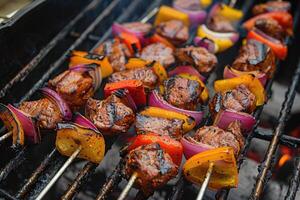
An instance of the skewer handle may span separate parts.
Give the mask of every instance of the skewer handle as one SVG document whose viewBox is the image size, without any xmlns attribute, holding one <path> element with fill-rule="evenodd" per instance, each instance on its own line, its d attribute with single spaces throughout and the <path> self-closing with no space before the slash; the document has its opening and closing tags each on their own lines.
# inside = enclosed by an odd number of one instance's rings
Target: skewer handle
<svg viewBox="0 0 300 200">
<path fill-rule="evenodd" d="M 202 200 L 204 195 L 210 179 L 213 169 L 214 165 L 215 164 L 211 162 L 209 165 L 209 168 L 208 168 L 204 182 L 203 182 L 200 190 L 197 197 L 197 200 Z"/>
<path fill-rule="evenodd" d="M 1 143 L 7 139 L 7 138 L 11 137 L 12 133 L 12 131 L 10 131 L 6 133 L 0 137 L 0 143 Z"/>
<path fill-rule="evenodd" d="M 47 185 L 38 196 L 36 199 L 37 200 L 41 200 L 44 196 L 51 188 L 54 184 L 64 172 L 66 169 L 72 162 L 77 156 L 80 152 L 82 148 L 83 147 L 79 146 L 76 151 L 73 152 L 73 153 L 64 164 L 55 175 Z"/>
<path fill-rule="evenodd" d="M 137 173 L 133 173 L 130 178 L 126 186 L 123 190 L 121 194 L 118 198 L 118 200 L 124 200 L 128 194 L 135 181 L 137 178 Z"/>
</svg>

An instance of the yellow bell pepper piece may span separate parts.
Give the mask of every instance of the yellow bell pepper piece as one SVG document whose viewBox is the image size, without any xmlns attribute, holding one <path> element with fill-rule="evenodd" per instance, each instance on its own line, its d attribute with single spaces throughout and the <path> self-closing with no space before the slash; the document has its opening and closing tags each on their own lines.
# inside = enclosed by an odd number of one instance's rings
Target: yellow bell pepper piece
<svg viewBox="0 0 300 200">
<path fill-rule="evenodd" d="M 212 174 L 208 186 L 211 189 L 217 189 L 237 187 L 238 183 L 238 175 L 236 163 L 233 150 L 231 147 L 222 147 L 214 149 L 205 151 L 195 155 L 186 161 L 183 167 L 183 172 L 186 179 L 196 184 L 201 185 L 205 179 L 208 168 L 212 163 L 213 167 Z"/>
<path fill-rule="evenodd" d="M 186 132 L 190 131 L 191 130 L 195 127 L 196 124 L 194 119 L 191 117 L 184 114 L 173 111 L 171 111 L 156 107 L 149 107 L 147 108 L 141 112 L 140 113 L 140 114 L 152 117 L 157 117 L 169 119 L 179 119 L 184 121 L 183 126 L 183 131 Z"/>
<path fill-rule="evenodd" d="M 226 18 L 231 21 L 236 21 L 240 20 L 243 16 L 243 12 L 242 11 L 231 7 L 225 4 L 221 4 L 221 7 L 218 13 L 220 15 Z"/>
<path fill-rule="evenodd" d="M 134 69 L 146 67 L 152 67 L 153 70 L 156 75 L 158 76 L 159 80 L 161 83 L 168 78 L 168 75 L 164 67 L 158 62 L 148 61 L 138 58 L 130 58 L 128 62 L 128 63 L 125 64 L 126 69 L 131 70 L 129 69 Z"/>
<path fill-rule="evenodd" d="M 202 38 L 207 38 L 213 41 L 218 47 L 218 48 L 217 52 L 221 52 L 226 50 L 234 45 L 234 43 L 228 38 L 226 38 L 216 37 L 209 33 L 211 32 L 211 31 L 207 29 L 205 25 L 200 25 L 202 26 L 199 26 L 197 35 Z M 206 31 L 204 30 L 205 28 L 206 30 Z"/>
<path fill-rule="evenodd" d="M 157 14 L 154 25 L 158 25 L 159 23 L 175 19 L 175 20 L 179 20 L 183 22 L 186 26 L 190 26 L 188 25 L 190 24 L 188 15 L 184 13 L 170 7 L 166 6 L 161 6 Z"/>
<path fill-rule="evenodd" d="M 202 8 L 206 8 L 211 5 L 212 1 L 213 0 L 199 0 L 200 2 L 200 4 Z"/>
<path fill-rule="evenodd" d="M 255 95 L 256 99 L 256 106 L 259 106 L 264 104 L 266 99 L 265 91 L 264 88 L 259 80 L 254 76 L 250 74 L 246 75 L 243 75 L 241 76 L 228 79 L 219 80 L 215 81 L 214 86 L 215 91 L 217 92 L 221 92 L 230 90 L 234 89 L 239 85 L 243 84 L 248 87 L 249 90 Z"/>
<path fill-rule="evenodd" d="M 100 133 L 88 128 L 83 127 L 77 124 L 69 123 L 62 123 L 58 125 L 58 129 L 56 139 L 56 147 L 59 152 L 63 155 L 67 156 L 71 156 L 75 150 L 76 151 L 81 145 L 81 150 L 78 157 L 85 159 L 97 164 L 103 159 L 105 151 L 105 142 L 103 137 Z"/>
<path fill-rule="evenodd" d="M 183 74 L 179 74 L 179 76 L 183 78 L 188 78 L 186 79 L 197 81 L 200 85 L 200 86 L 204 88 L 201 94 L 200 93 L 200 97 L 202 101 L 202 103 L 204 103 L 208 100 L 209 96 L 209 92 L 207 88 L 203 82 L 196 76 L 189 74 L 181 73 Z"/>
<path fill-rule="evenodd" d="M 87 58 L 86 57 L 88 54 L 88 52 L 78 51 L 73 51 L 70 60 L 69 67 L 71 67 L 82 64 L 90 64 L 94 63 L 98 65 L 99 65 L 99 69 L 103 78 L 107 77 L 113 73 L 113 69 L 107 57 L 105 57 L 101 60 L 97 59 L 93 59 Z"/>
</svg>

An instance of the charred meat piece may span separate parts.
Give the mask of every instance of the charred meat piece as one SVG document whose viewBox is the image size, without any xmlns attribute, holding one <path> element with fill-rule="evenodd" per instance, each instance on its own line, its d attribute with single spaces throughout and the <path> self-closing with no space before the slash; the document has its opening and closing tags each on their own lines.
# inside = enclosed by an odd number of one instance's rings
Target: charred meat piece
<svg viewBox="0 0 300 200">
<path fill-rule="evenodd" d="M 95 49 L 94 53 L 96 53 L 100 55 L 104 55 L 107 56 L 115 72 L 116 71 L 121 71 L 125 70 L 126 58 L 126 57 L 130 57 L 130 52 L 126 45 L 122 43 L 117 39 L 112 39 L 114 40 L 109 40 L 103 43 L 98 47 Z"/>
<path fill-rule="evenodd" d="M 80 72 L 71 70 L 67 70 L 53 79 L 48 82 L 49 86 L 53 88 L 68 104 L 73 110 L 83 106 L 89 98 L 93 96 L 94 92 L 93 82 L 93 78 L 86 72 Z"/>
<path fill-rule="evenodd" d="M 240 122 L 236 121 L 231 123 L 228 127 L 227 131 L 225 131 L 215 126 L 205 126 L 197 130 L 193 138 L 196 142 L 207 144 L 217 148 L 217 147 L 221 147 L 228 146 L 233 148 L 234 150 L 235 156 L 238 157 L 240 150 L 244 145 L 244 140 L 240 127 Z M 192 141 L 194 140 L 189 140 Z"/>
<path fill-rule="evenodd" d="M 37 123 L 40 128 L 49 129 L 54 129 L 56 128 L 56 124 L 62 121 L 63 117 L 58 106 L 46 98 L 45 98 L 38 100 L 34 101 L 30 101 L 24 102 L 20 105 L 19 109 L 31 116 L 37 119 Z"/>
<path fill-rule="evenodd" d="M 282 27 L 277 21 L 271 18 L 260 18 L 255 21 L 255 27 L 263 32 L 268 35 L 272 37 L 281 41 L 285 38 L 286 34 L 285 30 Z"/>
<path fill-rule="evenodd" d="M 147 46 L 142 50 L 141 55 L 140 57 L 145 60 L 150 61 L 157 61 L 161 63 L 164 67 L 168 67 L 169 66 L 175 62 L 175 58 L 173 54 L 173 49 L 161 43 L 154 43 Z"/>
<path fill-rule="evenodd" d="M 109 79 L 110 82 L 117 82 L 125 80 L 138 80 L 142 81 L 143 85 L 148 88 L 154 88 L 157 82 L 158 82 L 158 78 L 156 74 L 149 68 L 137 68 L 139 69 L 125 70 L 127 71 L 117 72 L 113 73 Z"/>
<path fill-rule="evenodd" d="M 256 100 L 255 96 L 245 85 L 241 84 L 235 89 L 224 92 L 220 92 L 215 94 L 214 98 L 212 100 L 209 104 L 210 111 L 214 117 L 215 117 L 218 112 L 222 109 L 225 110 L 225 109 L 229 109 L 240 112 L 252 113 L 254 110 L 256 106 Z"/>
<path fill-rule="evenodd" d="M 291 6 L 290 2 L 284 1 L 268 1 L 268 2 L 261 4 L 255 5 L 252 10 L 253 15 L 257 15 L 269 12 L 278 11 L 284 11 L 288 12 L 290 10 Z"/>
<path fill-rule="evenodd" d="M 276 58 L 273 52 L 270 48 L 258 41 L 254 40 L 248 40 L 246 45 L 243 45 L 240 50 L 238 56 L 233 63 L 232 67 L 235 69 L 242 71 L 254 71 L 258 70 L 263 72 L 267 74 L 268 78 L 272 76 L 275 70 L 275 66 Z"/>
<path fill-rule="evenodd" d="M 149 23 L 135 22 L 127 22 L 129 23 L 124 23 L 121 25 L 131 30 L 132 31 L 137 32 L 141 32 L 146 34 L 151 31 L 152 27 L 153 26 Z"/>
<path fill-rule="evenodd" d="M 107 99 L 103 100 L 96 100 L 91 98 L 87 101 L 86 110 L 86 115 L 95 125 L 99 130 L 105 134 L 112 135 L 116 133 L 126 133 L 135 119 L 135 115 L 132 109 L 127 106 L 122 102 L 120 98 L 119 98 L 114 95 L 110 95 Z"/>
<path fill-rule="evenodd" d="M 156 30 L 157 33 L 162 36 L 166 38 L 172 43 L 175 45 L 180 45 L 184 43 L 188 40 L 189 36 L 188 27 L 184 25 L 182 21 L 176 20 L 169 20 L 171 21 L 161 22 L 161 23 L 157 25 Z"/>
<path fill-rule="evenodd" d="M 197 81 L 184 78 L 177 76 L 168 79 L 164 81 L 164 89 L 165 87 L 164 95 L 164 99 L 169 103 L 179 108 L 191 110 L 195 110 L 197 105 L 199 102 L 199 98 L 201 93 L 203 89 Z"/>
<path fill-rule="evenodd" d="M 236 31 L 235 28 L 231 22 L 225 18 L 219 15 L 216 15 L 209 17 L 207 21 L 207 27 L 211 30 L 217 32 L 226 33 L 230 32 L 234 32 Z"/>
<path fill-rule="evenodd" d="M 123 170 L 123 173 L 128 180 L 133 173 L 137 173 L 137 178 L 134 185 L 138 188 L 147 196 L 151 195 L 155 190 L 165 185 L 168 181 L 176 176 L 178 172 L 178 168 L 173 162 L 169 154 L 168 154 L 162 149 L 158 143 L 152 143 L 154 144 L 144 145 L 139 147 L 133 150 L 128 153 L 125 159 L 125 166 Z"/>
<path fill-rule="evenodd" d="M 217 63 L 217 59 L 215 55 L 209 52 L 208 51 L 207 49 L 200 47 L 189 46 L 185 48 L 181 48 L 177 49 L 175 54 L 176 56 L 182 63 L 187 63 L 196 66 L 200 72 L 204 73 L 208 73 L 209 72 L 215 67 Z"/>
<path fill-rule="evenodd" d="M 180 8 L 192 11 L 199 11 L 197 10 L 201 9 L 200 1 L 198 0 L 176 0 L 174 1 L 174 5 L 175 5 Z"/>
<path fill-rule="evenodd" d="M 147 116 L 145 115 L 137 114 L 136 119 L 136 125 L 135 123 L 137 133 L 140 134 L 144 134 L 149 132 L 156 133 L 161 135 L 165 135 L 170 136 L 176 139 L 180 139 L 183 133 L 183 121 L 178 119 L 168 119 L 156 117 Z"/>
</svg>

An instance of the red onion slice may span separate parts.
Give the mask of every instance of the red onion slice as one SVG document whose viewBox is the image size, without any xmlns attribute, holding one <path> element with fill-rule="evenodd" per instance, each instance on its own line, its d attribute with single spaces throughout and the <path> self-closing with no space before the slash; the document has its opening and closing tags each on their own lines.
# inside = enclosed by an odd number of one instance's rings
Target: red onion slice
<svg viewBox="0 0 300 200">
<path fill-rule="evenodd" d="M 87 128 L 95 130 L 97 132 L 99 132 L 96 126 L 88 119 L 79 113 L 76 113 L 74 119 L 74 123 L 75 123 L 84 127 Z"/>
<path fill-rule="evenodd" d="M 264 87 L 267 81 L 267 75 L 265 73 L 258 71 L 251 71 L 247 72 L 239 71 L 235 69 L 234 70 L 227 66 L 224 68 L 223 77 L 227 79 L 230 78 L 232 78 L 237 77 L 242 75 L 251 74 L 255 76 L 262 84 Z"/>
<path fill-rule="evenodd" d="M 199 2 L 199 7 L 196 9 L 191 10 L 191 9 L 186 8 L 182 7 L 178 1 L 176 1 L 173 3 L 173 7 L 178 10 L 182 12 L 187 14 L 189 18 L 191 25 L 196 26 L 200 24 L 204 23 L 205 19 L 206 19 L 207 13 L 206 11 L 201 9 L 200 4 Z"/>
<path fill-rule="evenodd" d="M 218 50 L 218 46 L 210 39 L 206 38 L 202 38 L 198 36 L 197 35 L 194 39 L 194 44 L 197 46 L 205 48 L 211 53 L 215 54 Z"/>
<path fill-rule="evenodd" d="M 172 70 L 169 72 L 168 73 L 169 76 L 174 76 L 180 74 L 188 74 L 196 76 L 203 82 L 205 82 L 206 78 L 199 73 L 194 67 L 190 66 L 179 66 L 177 67 L 173 70 Z"/>
<path fill-rule="evenodd" d="M 130 29 L 126 27 L 121 24 L 117 23 L 114 23 L 112 26 L 112 31 L 113 35 L 117 36 L 121 33 L 123 32 L 135 35 L 140 41 L 144 41 L 145 39 L 145 37 L 144 37 L 147 33 L 148 32 L 139 31 L 135 31 Z"/>
<path fill-rule="evenodd" d="M 41 136 L 37 125 L 36 124 L 35 120 L 30 116 L 22 111 L 16 108 L 10 104 L 9 105 L 8 103 L 7 108 L 12 111 L 21 123 L 22 127 L 24 131 L 25 136 L 28 141 L 34 144 L 42 142 L 41 141 Z"/>
<path fill-rule="evenodd" d="M 100 88 L 102 81 L 102 77 L 101 70 L 98 70 L 98 67 L 100 67 L 96 64 L 79 64 L 81 65 L 72 66 L 69 70 L 73 71 L 82 72 L 88 72 L 93 79 L 93 87 L 95 91 Z"/>
<path fill-rule="evenodd" d="M 214 147 L 211 146 L 206 144 L 197 142 L 198 143 L 194 143 L 190 141 L 184 136 L 185 137 L 182 137 L 181 141 L 180 141 L 183 147 L 183 150 L 185 158 L 188 159 L 194 155 L 205 151 L 213 149 Z"/>
<path fill-rule="evenodd" d="M 201 26 L 202 30 L 208 35 L 209 35 L 215 38 L 224 39 L 229 39 L 234 43 L 238 41 L 239 37 L 239 33 L 235 32 L 226 33 L 216 32 L 211 30 L 204 24 L 202 25 Z"/>
<path fill-rule="evenodd" d="M 41 93 L 47 98 L 58 106 L 62 115 L 63 115 L 63 119 L 68 121 L 72 119 L 72 112 L 68 105 L 60 95 L 53 90 L 47 87 L 40 89 Z"/>
<path fill-rule="evenodd" d="M 125 104 L 128 106 L 135 112 L 137 111 L 137 106 L 128 89 L 119 89 L 113 92 L 113 94 L 114 94 L 118 97 L 122 99 L 124 102 L 125 100 Z"/>
<path fill-rule="evenodd" d="M 237 120 L 237 121 L 241 122 L 241 128 L 243 131 L 243 132 L 247 133 L 252 130 L 252 129 L 256 122 L 255 118 L 251 115 L 243 112 L 239 112 L 232 110 L 226 109 L 228 110 L 220 110 L 215 118 L 214 122 L 214 126 L 215 125 L 222 129 L 226 129 L 232 121 L 233 122 Z"/>
<path fill-rule="evenodd" d="M 149 97 L 148 102 L 149 106 L 158 107 L 164 109 L 181 113 L 185 114 L 194 118 L 196 123 L 196 125 L 200 123 L 203 117 L 204 113 L 201 111 L 195 111 L 187 110 L 175 107 L 167 102 L 160 96 L 156 90 L 153 90 L 149 95 Z"/>
</svg>

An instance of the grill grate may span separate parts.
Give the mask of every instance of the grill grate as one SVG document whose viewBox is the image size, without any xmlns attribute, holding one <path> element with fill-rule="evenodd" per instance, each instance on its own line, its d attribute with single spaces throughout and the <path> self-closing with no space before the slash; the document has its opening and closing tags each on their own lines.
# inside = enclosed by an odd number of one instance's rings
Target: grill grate
<svg viewBox="0 0 300 200">
<path fill-rule="evenodd" d="M 121 22 L 140 19 L 143 13 L 149 13 L 144 15 L 142 19 L 146 20 L 155 10 L 161 3 L 170 4 L 170 1 L 156 0 L 149 5 L 145 5 L 144 1 L 140 0 L 132 1 L 123 1 L 119 0 L 107 1 L 109 4 L 82 33 L 72 31 L 82 17 L 94 8 L 103 3 L 104 1 L 94 0 L 85 8 L 56 36 L 41 50 L 39 54 L 14 77 L 0 92 L 0 98 L 4 97 L 10 89 L 19 82 L 25 79 L 30 75 L 31 71 L 40 66 L 40 64 L 53 49 L 57 45 L 70 34 L 76 39 L 74 43 L 55 61 L 43 75 L 39 81 L 35 83 L 31 89 L 23 96 L 19 103 L 28 100 L 49 78 L 63 69 L 61 66 L 65 63 L 68 56 L 71 51 L 83 46 L 89 46 L 87 43 L 98 41 L 97 45 L 93 45 L 93 50 L 100 43 L 110 37 L 111 31 L 108 27 L 114 21 Z M 291 148 L 298 148 L 300 143 L 300 139 L 289 136 L 283 135 L 283 130 L 294 100 L 300 74 L 300 62 L 299 62 L 281 110 L 278 120 L 278 124 L 274 130 L 274 133 L 267 132 L 257 127 L 259 120 L 253 131 L 247 138 L 245 147 L 239 159 L 239 165 L 240 167 L 248 151 L 252 138 L 258 138 L 270 141 L 270 145 L 264 161 L 260 166 L 260 170 L 255 187 L 252 193 L 251 199 L 259 199 L 260 195 L 269 179 L 271 173 L 270 169 L 274 164 L 274 154 L 279 144 L 285 145 Z M 29 193 L 29 199 L 34 199 L 51 179 L 55 173 L 61 166 L 66 159 L 58 154 L 54 148 L 44 159 L 17 193 L 15 197 L 9 194 L 6 190 L 0 189 L 0 195 L 8 199 L 18 199 L 26 197 Z M 97 165 L 87 162 L 83 168 L 78 172 L 76 178 L 62 196 L 62 199 L 72 199 L 82 185 L 86 184 L 88 178 L 94 171 Z M 4 181 L 12 171 L 16 169 L 27 160 L 24 155 L 29 149 L 25 147 L 22 149 L 18 149 L 15 157 L 8 162 L 0 172 L 0 184 Z M 295 195 L 299 185 L 300 177 L 300 158 L 296 159 L 296 167 L 293 173 L 293 178 L 290 182 L 287 194 L 285 199 L 295 199 Z M 120 181 L 120 165 L 118 165 L 101 190 L 96 199 L 104 199 L 114 185 Z M 180 177 L 169 199 L 180 199 L 183 190 L 186 184 L 184 179 Z M 229 189 L 218 193 L 218 199 L 227 199 Z M 251 0 L 248 6 L 248 4 L 243 7 L 244 12 L 249 14 L 249 8 L 256 2 Z M 297 12 L 294 16 L 295 20 L 295 28 L 298 23 L 300 2 L 298 1 Z M 254 114 L 255 119 L 259 119 L 264 107 L 260 107 Z M 266 89 L 270 97 L 273 79 L 268 82 Z M 105 27 L 100 31 L 96 31 L 102 23 L 106 24 L 108 30 L 104 33 Z M 51 166 L 52 176 L 44 173 L 52 164 L 55 159 L 54 166 Z M 127 10 L 120 15 L 116 14 L 123 8 Z M 43 182 L 37 186 L 34 187 L 37 182 Z M 101 39 L 96 35 L 102 35 Z M 0 132 L 4 133 L 3 127 Z M 288 43 L 292 42 L 289 38 Z M 209 123 L 208 119 L 205 123 Z M 277 69 L 281 64 L 279 63 Z"/>
</svg>

